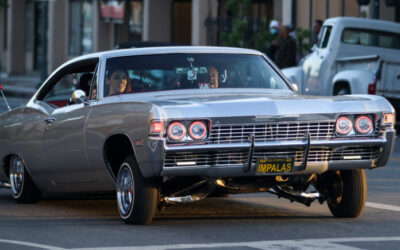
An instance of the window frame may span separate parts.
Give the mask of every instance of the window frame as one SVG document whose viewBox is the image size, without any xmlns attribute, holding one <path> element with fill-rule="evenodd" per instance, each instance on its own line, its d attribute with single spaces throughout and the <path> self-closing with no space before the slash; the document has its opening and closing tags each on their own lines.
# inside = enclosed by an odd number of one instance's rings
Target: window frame
<svg viewBox="0 0 400 250">
<path fill-rule="evenodd" d="M 89 69 L 94 66 L 94 70 L 92 72 L 95 72 L 100 61 L 100 58 L 96 57 L 94 58 L 86 59 L 71 63 L 62 68 L 58 70 L 45 82 L 43 87 L 39 90 L 39 92 L 36 97 L 36 101 L 40 101 L 45 102 L 44 100 L 47 95 L 59 82 L 63 77 L 69 74 L 88 72 L 91 72 Z M 93 78 L 91 83 L 92 85 L 93 83 Z"/>
</svg>

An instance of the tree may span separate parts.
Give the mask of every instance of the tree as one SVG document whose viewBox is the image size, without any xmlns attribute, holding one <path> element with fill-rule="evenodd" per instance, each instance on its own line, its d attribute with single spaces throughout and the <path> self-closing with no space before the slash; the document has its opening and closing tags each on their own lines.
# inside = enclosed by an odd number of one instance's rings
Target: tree
<svg viewBox="0 0 400 250">
<path fill-rule="evenodd" d="M 277 37 L 271 34 L 268 28 L 271 17 L 266 17 L 250 18 L 248 14 L 251 6 L 252 0 L 227 0 L 225 6 L 229 18 L 226 22 L 225 31 L 221 35 L 222 44 L 225 46 L 250 48 L 265 52 L 272 41 Z M 309 37 L 310 31 L 297 28 L 296 31 L 298 43 L 298 51 L 301 57 L 305 55 L 310 51 Z"/>
<path fill-rule="evenodd" d="M 0 0 L 0 8 L 4 8 L 8 7 L 7 1 L 5 0 Z"/>
</svg>

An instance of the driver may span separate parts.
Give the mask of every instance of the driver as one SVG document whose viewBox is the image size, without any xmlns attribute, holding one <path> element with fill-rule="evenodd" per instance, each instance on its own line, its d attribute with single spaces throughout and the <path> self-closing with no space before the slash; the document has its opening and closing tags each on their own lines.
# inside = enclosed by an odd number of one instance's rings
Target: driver
<svg viewBox="0 0 400 250">
<path fill-rule="evenodd" d="M 217 69 L 213 66 L 209 66 L 208 68 L 210 84 L 210 88 L 218 88 L 218 73 Z"/>
</svg>

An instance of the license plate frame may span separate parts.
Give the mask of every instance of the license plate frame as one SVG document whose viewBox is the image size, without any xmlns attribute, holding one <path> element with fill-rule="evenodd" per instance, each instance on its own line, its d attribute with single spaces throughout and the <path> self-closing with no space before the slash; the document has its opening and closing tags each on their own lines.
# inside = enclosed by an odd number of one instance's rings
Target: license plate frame
<svg viewBox="0 0 400 250">
<path fill-rule="evenodd" d="M 257 159 L 256 172 L 258 174 L 284 174 L 293 172 L 294 162 L 294 157 L 269 157 L 267 158 L 259 158 Z"/>
</svg>

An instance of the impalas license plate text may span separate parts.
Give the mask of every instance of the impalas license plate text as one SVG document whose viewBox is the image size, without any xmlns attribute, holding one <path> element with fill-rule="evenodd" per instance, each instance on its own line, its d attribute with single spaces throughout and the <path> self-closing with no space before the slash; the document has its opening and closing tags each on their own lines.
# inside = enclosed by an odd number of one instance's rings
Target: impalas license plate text
<svg viewBox="0 0 400 250">
<path fill-rule="evenodd" d="M 294 164 L 294 159 L 292 158 L 262 158 L 257 160 L 257 173 L 287 173 L 292 172 Z"/>
</svg>

